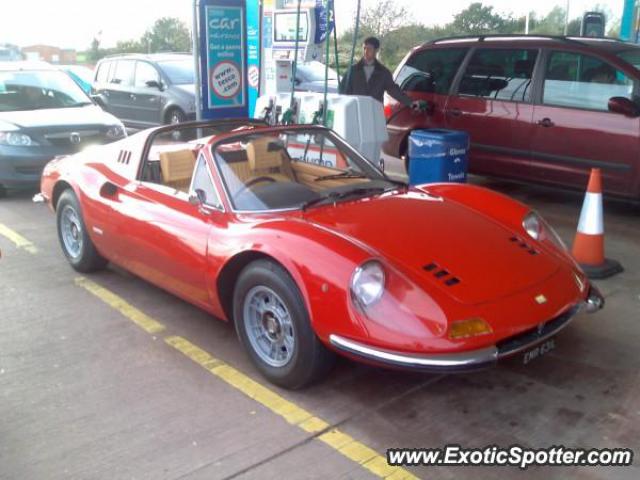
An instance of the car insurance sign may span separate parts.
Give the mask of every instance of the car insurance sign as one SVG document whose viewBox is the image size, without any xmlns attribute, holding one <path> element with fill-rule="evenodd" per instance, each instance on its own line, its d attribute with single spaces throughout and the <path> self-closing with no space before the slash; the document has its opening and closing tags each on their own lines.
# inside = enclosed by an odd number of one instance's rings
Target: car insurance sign
<svg viewBox="0 0 640 480">
<path fill-rule="evenodd" d="M 244 23 L 244 9 L 239 6 L 225 6 L 211 5 L 206 7 L 207 73 L 209 91 L 208 100 L 208 107 L 213 110 L 232 107 L 243 107 L 245 103 L 245 87 L 244 83 L 245 71 L 244 50 L 245 46 Z"/>
</svg>

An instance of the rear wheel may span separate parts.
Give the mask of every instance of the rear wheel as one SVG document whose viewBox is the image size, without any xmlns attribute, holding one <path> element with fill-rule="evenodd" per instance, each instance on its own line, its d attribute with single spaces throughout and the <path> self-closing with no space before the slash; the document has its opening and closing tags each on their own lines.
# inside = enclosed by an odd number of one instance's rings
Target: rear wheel
<svg viewBox="0 0 640 480">
<path fill-rule="evenodd" d="M 82 215 L 79 203 L 75 194 L 71 189 L 67 189 L 60 196 L 56 208 L 58 236 L 63 252 L 74 269 L 80 272 L 86 273 L 98 270 L 104 268 L 107 262 L 97 251 L 88 234 Z"/>
<path fill-rule="evenodd" d="M 301 388 L 317 380 L 327 372 L 332 364 L 333 354 L 325 348 L 316 336 L 311 326 L 308 313 L 298 288 L 286 271 L 276 263 L 266 260 L 260 260 L 252 263 L 244 269 L 239 278 L 234 291 L 234 320 L 237 333 L 254 364 L 269 381 L 283 387 L 293 389 Z"/>
</svg>

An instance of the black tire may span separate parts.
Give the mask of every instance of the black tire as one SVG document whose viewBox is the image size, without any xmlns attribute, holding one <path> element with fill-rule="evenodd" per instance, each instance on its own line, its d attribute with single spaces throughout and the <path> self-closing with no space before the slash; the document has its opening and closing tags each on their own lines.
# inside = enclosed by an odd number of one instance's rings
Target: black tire
<svg viewBox="0 0 640 480">
<path fill-rule="evenodd" d="M 0 183 L 0 199 L 3 198 L 5 198 L 7 196 L 7 192 L 6 188 L 2 185 Z"/>
<path fill-rule="evenodd" d="M 78 200 L 73 190 L 67 189 L 60 196 L 57 203 L 56 212 L 56 221 L 59 241 L 63 252 L 74 269 L 83 273 L 88 273 L 102 269 L 109 263 L 98 253 L 87 232 Z M 74 249 L 71 243 L 75 244 L 77 241 L 77 249 Z M 67 236 L 66 242 L 65 235 Z"/>
<path fill-rule="evenodd" d="M 167 125 L 183 123 L 186 119 L 186 115 L 178 108 L 171 108 L 168 112 L 166 116 L 166 123 Z"/>
<path fill-rule="evenodd" d="M 320 342 L 311 326 L 309 316 L 300 292 L 293 280 L 283 268 L 274 262 L 266 260 L 258 260 L 248 265 L 240 275 L 234 289 L 233 310 L 235 327 L 239 338 L 256 367 L 269 381 L 279 386 L 290 389 L 298 389 L 306 386 L 324 376 L 333 365 L 334 355 Z M 249 338 L 247 323 L 251 321 L 244 318 L 245 302 L 250 298 L 254 298 L 253 293 L 257 289 L 266 289 L 275 293 L 287 310 L 293 328 L 291 333 L 294 340 L 291 356 L 287 363 L 281 366 L 273 366 L 263 360 Z"/>
</svg>

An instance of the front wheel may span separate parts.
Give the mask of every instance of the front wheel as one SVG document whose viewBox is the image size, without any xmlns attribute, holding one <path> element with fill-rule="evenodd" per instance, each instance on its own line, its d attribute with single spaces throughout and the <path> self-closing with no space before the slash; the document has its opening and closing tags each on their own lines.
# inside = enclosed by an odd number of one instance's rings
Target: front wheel
<svg viewBox="0 0 640 480">
<path fill-rule="evenodd" d="M 107 262 L 97 251 L 87 232 L 78 200 L 75 194 L 71 189 L 67 189 L 61 195 L 58 201 L 56 211 L 58 236 L 63 252 L 74 269 L 80 272 L 86 273 L 98 270 L 104 268 Z"/>
<path fill-rule="evenodd" d="M 311 326 L 308 313 L 298 288 L 286 271 L 276 263 L 264 259 L 252 263 L 244 269 L 239 278 L 234 291 L 234 321 L 238 336 L 253 362 L 263 375 L 274 384 L 291 389 L 301 388 L 317 380 L 328 371 L 332 364 L 333 354 L 325 348 L 316 336 Z"/>
</svg>

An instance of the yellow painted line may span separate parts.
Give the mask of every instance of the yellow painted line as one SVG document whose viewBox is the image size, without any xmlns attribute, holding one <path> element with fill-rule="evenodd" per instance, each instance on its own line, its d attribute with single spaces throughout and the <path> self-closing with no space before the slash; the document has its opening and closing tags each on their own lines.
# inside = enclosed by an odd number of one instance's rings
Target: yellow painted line
<svg viewBox="0 0 640 480">
<path fill-rule="evenodd" d="M 17 248 L 22 249 L 26 251 L 31 254 L 37 254 L 38 250 L 36 246 L 31 242 L 16 232 L 4 225 L 0 223 L 0 234 L 15 244 Z"/>
<path fill-rule="evenodd" d="M 213 357 L 208 353 L 180 336 L 165 337 L 165 342 L 217 377 L 286 420 L 287 422 L 300 428 L 306 432 L 316 434 L 328 429 L 330 425 L 325 421 L 289 401 L 222 361 Z M 389 466 L 385 458 L 369 447 L 335 428 L 319 435 L 319 440 L 380 478 L 399 480 L 411 480 L 418 478 L 403 468 Z"/>
<path fill-rule="evenodd" d="M 76 285 L 86 290 L 97 297 L 105 303 L 113 308 L 147 332 L 151 334 L 155 334 L 165 330 L 165 326 L 133 306 L 117 295 L 95 283 L 83 277 L 80 277 L 75 280 Z"/>
</svg>

